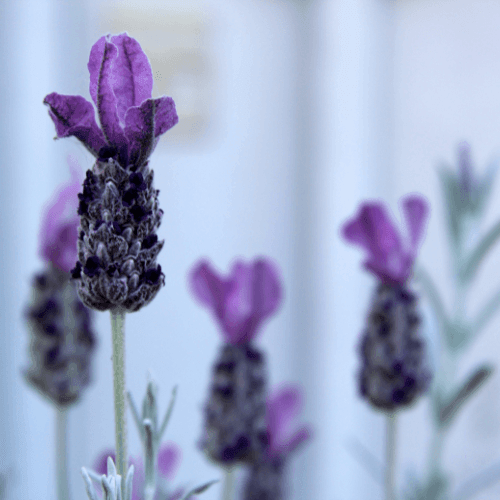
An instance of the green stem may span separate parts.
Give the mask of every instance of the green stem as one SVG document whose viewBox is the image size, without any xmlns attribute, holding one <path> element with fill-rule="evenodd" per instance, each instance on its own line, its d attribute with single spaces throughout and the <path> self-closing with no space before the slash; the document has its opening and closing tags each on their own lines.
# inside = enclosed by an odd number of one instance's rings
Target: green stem
<svg viewBox="0 0 500 500">
<path fill-rule="evenodd" d="M 111 310 L 112 339 L 113 353 L 112 359 L 113 365 L 114 398 L 115 422 L 116 462 L 117 473 L 122 476 L 122 498 L 124 498 L 127 469 L 127 437 L 126 414 L 125 372 L 125 333 L 124 328 L 125 312 L 120 310 Z"/>
<path fill-rule="evenodd" d="M 68 469 L 67 438 L 67 409 L 62 407 L 56 406 L 56 416 L 55 420 L 56 426 L 55 432 L 56 436 L 56 444 L 55 448 L 56 456 L 56 471 L 57 493 L 57 500 L 70 500 L 68 477 Z"/>
<path fill-rule="evenodd" d="M 234 468 L 229 468 L 225 469 L 225 477 L 224 482 L 223 495 L 222 499 L 225 500 L 233 500 L 234 480 Z"/>
<path fill-rule="evenodd" d="M 395 473 L 395 463 L 396 441 L 396 412 L 394 411 L 387 414 L 386 421 L 386 453 L 385 476 L 385 496 L 386 500 L 395 500 L 395 483 L 394 479 Z"/>
</svg>

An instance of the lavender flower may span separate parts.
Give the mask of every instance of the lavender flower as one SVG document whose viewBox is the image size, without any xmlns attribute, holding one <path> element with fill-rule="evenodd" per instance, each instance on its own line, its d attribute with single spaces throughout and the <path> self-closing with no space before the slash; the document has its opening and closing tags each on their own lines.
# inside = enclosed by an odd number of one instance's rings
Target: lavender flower
<svg viewBox="0 0 500 500">
<path fill-rule="evenodd" d="M 94 351 L 96 342 L 93 330 L 91 313 L 79 300 L 75 286 L 70 280 L 69 271 L 76 258 L 76 244 L 78 219 L 75 215 L 78 200 L 76 196 L 80 184 L 76 169 L 72 169 L 72 181 L 59 189 L 57 195 L 44 214 L 40 235 L 40 255 L 46 262 L 44 271 L 36 275 L 33 280 L 32 297 L 31 303 L 26 312 L 30 333 L 30 352 L 31 364 L 24 372 L 26 379 L 44 395 L 57 405 L 66 406 L 76 401 L 80 396 L 83 389 L 90 381 L 91 357 Z"/>
<path fill-rule="evenodd" d="M 267 450 L 249 469 L 244 488 L 244 500 L 281 500 L 284 496 L 283 472 L 286 462 L 291 454 L 303 443 L 311 437 L 311 429 L 307 426 L 303 426 L 294 431 L 291 427 L 302 406 L 302 400 L 299 388 L 292 385 L 287 385 L 278 390 L 271 396 L 267 398 L 267 428 L 269 443 Z"/>
<path fill-rule="evenodd" d="M 279 273 L 269 259 L 261 258 L 249 264 L 237 260 L 228 278 L 220 277 L 207 262 L 201 261 L 192 271 L 190 280 L 193 293 L 200 302 L 211 309 L 221 329 L 225 342 L 213 367 L 210 396 L 205 407 L 205 426 L 201 446 L 212 460 L 225 466 L 240 462 L 251 462 L 260 454 L 267 444 L 265 417 L 266 370 L 264 354 L 251 344 L 262 322 L 275 312 L 280 303 L 282 294 Z"/>
<path fill-rule="evenodd" d="M 169 97 L 151 98 L 153 79 L 149 61 L 136 40 L 123 33 L 119 35 L 102 37 L 92 46 L 88 66 L 90 77 L 90 94 L 97 108 L 100 126 L 96 123 L 93 105 L 81 96 L 70 96 L 53 93 L 46 96 L 44 101 L 55 124 L 58 137 L 76 136 L 97 159 L 92 169 L 87 171 L 78 209 L 80 224 L 78 244 L 78 261 L 71 274 L 77 282 L 80 296 L 86 305 L 100 311 L 121 309 L 130 312 L 136 311 L 151 301 L 164 283 L 164 276 L 156 260 L 164 242 L 158 241 L 157 232 L 163 213 L 158 204 L 158 190 L 153 189 L 153 171 L 149 168 L 148 159 L 157 144 L 159 137 L 178 122 L 174 101 Z"/>
<path fill-rule="evenodd" d="M 159 483 L 155 497 L 155 500 L 177 500 L 182 497 L 184 490 L 179 488 L 172 492 L 168 491 L 167 485 L 174 479 L 175 473 L 179 465 L 181 456 L 181 450 L 173 443 L 169 443 L 161 446 L 158 455 L 157 467 L 160 474 Z M 132 490 L 131 500 L 142 500 L 145 480 L 145 472 L 143 463 L 141 457 L 135 458 L 132 457 L 129 464 L 134 466 L 135 474 L 135 478 Z M 115 452 L 110 449 L 103 452 L 95 462 L 94 469 L 98 474 L 104 474 L 106 470 L 107 458 L 110 457 L 115 461 Z"/>
<path fill-rule="evenodd" d="M 360 347 L 362 365 L 359 377 L 360 393 L 376 408 L 388 411 L 411 404 L 416 398 L 428 388 L 431 377 L 426 363 L 425 342 L 419 330 L 420 317 L 417 311 L 417 297 L 408 287 L 407 283 L 411 275 L 418 247 L 423 237 L 428 210 L 427 202 L 420 196 L 407 196 L 403 201 L 403 210 L 409 234 L 409 240 L 403 245 L 400 235 L 387 214 L 383 205 L 379 203 L 364 203 L 357 217 L 347 222 L 343 228 L 343 236 L 350 242 L 362 246 L 369 254 L 364 266 L 380 279 L 370 309 Z"/>
</svg>

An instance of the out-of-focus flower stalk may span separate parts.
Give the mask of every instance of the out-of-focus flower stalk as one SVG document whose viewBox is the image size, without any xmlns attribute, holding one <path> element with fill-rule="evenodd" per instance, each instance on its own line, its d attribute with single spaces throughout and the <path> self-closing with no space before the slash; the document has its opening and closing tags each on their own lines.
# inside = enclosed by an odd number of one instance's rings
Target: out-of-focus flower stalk
<svg viewBox="0 0 500 500">
<path fill-rule="evenodd" d="M 233 500 L 234 496 L 234 478 L 235 472 L 234 467 L 229 467 L 225 469 L 224 480 L 224 484 L 223 491 L 222 500 Z"/>
<path fill-rule="evenodd" d="M 395 500 L 395 466 L 396 462 L 395 460 L 396 444 L 397 420 L 397 415 L 396 411 L 387 413 L 386 418 L 386 457 L 385 482 L 386 500 Z"/>
<path fill-rule="evenodd" d="M 67 447 L 67 408 L 60 407 L 56 407 L 56 427 L 55 431 L 56 439 L 56 444 L 55 448 L 56 454 L 56 469 L 57 491 L 57 500 L 69 500 L 70 496 L 69 490 L 67 464 L 68 460 Z"/>
</svg>

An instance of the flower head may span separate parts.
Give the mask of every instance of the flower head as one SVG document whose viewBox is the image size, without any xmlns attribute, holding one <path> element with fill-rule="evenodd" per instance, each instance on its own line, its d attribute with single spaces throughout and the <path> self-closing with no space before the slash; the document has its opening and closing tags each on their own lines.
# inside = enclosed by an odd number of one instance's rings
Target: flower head
<svg viewBox="0 0 500 500">
<path fill-rule="evenodd" d="M 90 95 L 97 109 L 100 127 L 96 124 L 94 108 L 91 103 L 81 96 L 50 94 L 45 97 L 44 103 L 49 106 L 49 113 L 53 120 L 59 138 L 73 136 L 80 140 L 93 155 L 100 159 L 115 158 L 123 168 L 130 164 L 143 165 L 157 144 L 159 137 L 179 121 L 172 98 L 163 96 L 156 99 L 152 98 L 153 77 L 150 64 L 138 42 L 124 33 L 113 36 L 109 35 L 101 37 L 92 47 L 88 64 L 90 76 Z"/>
<path fill-rule="evenodd" d="M 181 455 L 181 450 L 173 443 L 169 443 L 161 446 L 158 452 L 157 466 L 159 473 L 159 481 L 171 482 L 180 463 Z M 129 461 L 134 467 L 134 481 L 131 500 L 142 500 L 145 480 L 145 471 L 142 459 L 139 457 L 131 457 Z M 112 449 L 108 449 L 99 455 L 94 464 L 94 470 L 99 474 L 105 474 L 108 456 L 115 460 L 115 454 Z M 181 488 L 163 495 L 163 485 L 159 484 L 157 489 L 156 498 L 159 500 L 177 500 L 182 496 L 183 490 Z"/>
<path fill-rule="evenodd" d="M 279 273 L 276 267 L 269 259 L 259 258 L 248 264 L 238 260 L 233 266 L 230 275 L 226 278 L 217 274 L 208 262 L 202 261 L 194 267 L 190 277 L 191 289 L 198 300 L 213 312 L 221 328 L 226 341 L 235 345 L 248 343 L 254 338 L 261 323 L 268 317 L 275 312 L 281 302 L 282 292 Z"/>
<path fill-rule="evenodd" d="M 428 213 L 428 205 L 423 197 L 416 195 L 410 195 L 403 199 L 403 212 L 409 235 L 408 241 L 403 245 L 400 234 L 390 219 L 382 203 L 363 203 L 357 217 L 348 221 L 342 228 L 342 233 L 345 239 L 364 248 L 368 253 L 368 258 L 363 265 L 387 284 L 404 284 L 410 276 L 419 245 L 424 234 L 425 224 Z"/>
<path fill-rule="evenodd" d="M 59 269 L 68 273 L 74 266 L 77 259 L 77 245 L 79 218 L 77 214 L 78 202 L 78 193 L 80 189 L 81 181 L 77 166 L 73 165 L 71 169 L 71 181 L 58 189 L 54 198 L 49 204 L 45 211 L 42 221 L 39 239 L 39 254 L 46 262 L 50 262 Z"/>
<path fill-rule="evenodd" d="M 112 310 L 137 311 L 152 300 L 164 284 L 164 275 L 155 260 L 164 243 L 158 240 L 156 232 L 160 225 L 163 212 L 159 207 L 158 197 L 159 191 L 153 188 L 153 171 L 149 168 L 148 159 L 160 136 L 178 122 L 173 100 L 169 97 L 151 98 L 152 72 L 147 58 L 137 41 L 125 34 L 101 37 L 92 48 L 88 65 L 90 76 L 90 94 L 97 107 L 101 129 L 96 124 L 93 105 L 80 96 L 65 96 L 54 93 L 47 96 L 44 101 L 55 124 L 58 137 L 75 136 L 98 158 L 92 169 L 87 171 L 82 192 L 78 194 L 80 223 L 78 238 L 78 260 L 72 272 L 72 278 L 77 281 L 80 298 L 87 306 L 101 311 Z"/>
<path fill-rule="evenodd" d="M 302 405 L 302 396 L 300 390 L 297 386 L 289 384 L 282 387 L 274 392 L 267 400 L 267 415 L 269 442 L 269 447 L 268 452 L 271 457 L 279 457 L 284 458 L 297 449 L 300 445 L 311 437 L 311 430 L 309 426 L 302 426 L 298 429 L 293 429 L 293 422 L 300 412 Z"/>
</svg>

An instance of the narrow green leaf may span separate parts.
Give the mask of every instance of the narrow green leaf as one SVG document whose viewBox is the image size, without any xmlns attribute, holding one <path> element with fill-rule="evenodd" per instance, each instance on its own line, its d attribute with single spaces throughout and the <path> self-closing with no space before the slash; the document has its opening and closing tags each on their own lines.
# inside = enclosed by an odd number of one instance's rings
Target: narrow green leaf
<svg viewBox="0 0 500 500">
<path fill-rule="evenodd" d="M 473 372 L 456 392 L 450 400 L 441 410 L 440 419 L 442 425 L 449 425 L 459 410 L 472 395 L 489 377 L 493 371 L 493 366 L 485 364 L 477 368 Z"/>
<path fill-rule="evenodd" d="M 447 315 L 442 301 L 436 286 L 430 275 L 427 272 L 422 266 L 416 266 L 414 273 L 415 279 L 423 286 L 425 293 L 428 298 L 434 313 L 439 323 L 441 331 L 448 325 Z"/>
<path fill-rule="evenodd" d="M 188 492 L 182 499 L 183 500 L 188 500 L 191 496 L 200 494 L 204 492 L 215 483 L 219 482 L 219 480 L 213 480 L 209 482 L 195 488 Z"/>
<path fill-rule="evenodd" d="M 165 431 L 171 416 L 175 402 L 177 394 L 177 390 L 178 386 L 174 386 L 172 393 L 171 399 L 166 413 L 159 432 L 157 437 L 158 441 L 159 443 Z"/>
<path fill-rule="evenodd" d="M 137 428 L 142 441 L 144 443 L 145 436 L 144 435 L 144 430 L 142 422 L 142 419 L 140 418 L 138 410 L 132 395 L 130 391 L 127 391 L 127 396 L 129 403 L 130 408 L 132 412 L 133 418 Z"/>
<path fill-rule="evenodd" d="M 462 211 L 462 202 L 460 198 L 459 188 L 457 184 L 456 174 L 448 168 L 444 166 L 437 167 L 437 172 L 441 185 L 447 219 L 448 230 L 454 242 L 458 243 L 460 239 L 460 215 Z"/>
<path fill-rule="evenodd" d="M 483 238 L 479 243 L 466 261 L 460 272 L 460 277 L 463 282 L 468 282 L 473 279 L 478 268 L 481 263 L 496 242 L 500 237 L 500 221 L 498 221 Z"/>
</svg>

